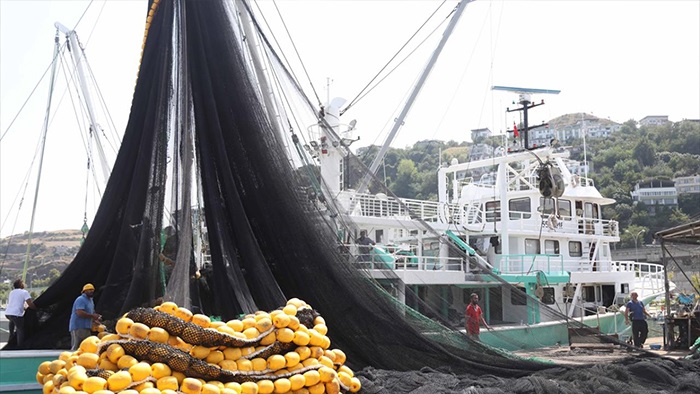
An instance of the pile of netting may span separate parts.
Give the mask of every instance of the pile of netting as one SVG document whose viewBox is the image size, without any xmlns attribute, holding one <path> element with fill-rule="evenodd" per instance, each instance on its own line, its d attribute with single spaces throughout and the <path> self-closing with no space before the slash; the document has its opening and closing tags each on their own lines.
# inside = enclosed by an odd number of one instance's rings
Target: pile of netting
<svg viewBox="0 0 700 394">
<path fill-rule="evenodd" d="M 356 376 L 362 381 L 362 393 L 371 394 L 410 393 L 415 394 L 430 394 L 434 393 L 457 394 L 539 393 L 564 394 L 595 393 L 627 394 L 650 393 L 700 393 L 700 364 L 687 360 L 674 360 L 663 358 L 629 358 L 616 362 L 553 368 L 532 374 L 526 377 L 510 378 L 494 375 L 457 374 L 448 367 L 434 369 L 426 367 L 418 371 L 403 372 L 368 368 L 358 372 Z"/>
<path fill-rule="evenodd" d="M 136 308 L 116 322 L 115 333 L 109 333 L 103 328 L 99 335 L 89 337 L 80 344 L 80 349 L 74 352 L 63 352 L 58 359 L 40 364 L 36 378 L 43 387 L 43 394 L 84 392 L 88 394 L 128 393 L 154 394 L 182 392 L 187 394 L 294 393 L 325 393 L 358 392 L 362 385 L 352 370 L 345 365 L 346 355 L 341 349 L 332 349 L 325 320 L 306 303 L 298 299 L 290 299 L 284 307 L 270 312 L 261 311 L 225 322 L 212 320 L 206 315 L 196 314 L 171 302 L 166 302 L 153 308 Z"/>
<path fill-rule="evenodd" d="M 65 353 L 58 363 L 40 367 L 45 391 L 70 392 L 70 364 L 82 366 L 75 384 L 95 382 L 91 389 L 110 388 L 110 377 L 121 390 L 176 391 L 213 394 L 236 388 L 256 390 L 277 390 L 276 382 L 289 379 L 290 390 L 301 382 L 288 364 L 290 331 L 277 327 L 271 311 L 272 325 L 241 326 L 230 322 L 260 310 L 272 311 L 293 297 L 308 301 L 333 330 L 324 334 L 313 317 L 307 340 L 322 341 L 316 345 L 299 345 L 307 338 L 297 330 L 293 332 L 295 347 L 310 348 L 298 357 L 312 385 L 306 388 L 342 388 L 389 387 L 390 373 L 370 371 L 417 371 L 449 367 L 451 373 L 507 382 L 515 378 L 541 381 L 533 373 L 560 368 L 551 363 L 523 358 L 486 346 L 436 318 L 429 318 L 391 296 L 370 274 L 351 265 L 325 210 L 321 212 L 301 186 L 306 182 L 284 145 L 297 138 L 291 115 L 289 134 L 274 124 L 257 79 L 249 73 L 251 54 L 244 49 L 249 37 L 237 23 L 246 11 L 235 7 L 246 1 L 150 1 L 143 54 L 129 119 L 121 147 L 93 225 L 79 253 L 57 281 L 35 300 L 38 312 L 27 311 L 25 349 L 66 349 L 70 341 L 68 327 L 72 304 L 85 282 L 95 284 L 95 309 L 118 334 L 107 334 L 99 341 L 87 342 L 80 354 Z M 197 315 L 217 317 L 223 322 L 202 331 L 177 323 L 149 308 L 162 301 L 174 302 Z M 256 374 L 276 366 L 289 372 L 257 381 Z M 115 373 L 87 378 L 88 370 L 98 367 Z M 258 346 L 279 346 L 273 352 L 257 358 Z M 202 264 L 194 259 L 204 244 L 209 259 Z M 208 341 L 210 335 L 228 338 L 224 344 Z M 364 370 L 364 377 L 353 381 L 351 371 Z M 409 388 L 392 388 L 385 392 L 410 392 Z M 170 353 L 161 353 L 166 335 Z M 327 351 L 331 341 L 342 352 Z M 174 230 L 161 237 L 168 222 Z M 199 345 L 191 341 L 201 336 L 206 343 Z M 196 229 L 207 228 L 199 239 Z M 149 374 L 141 363 L 151 363 Z M 408 293 L 405 300 L 419 299 Z M 18 348 L 11 340 L 7 349 Z M 151 336 L 159 341 L 142 342 Z"/>
</svg>

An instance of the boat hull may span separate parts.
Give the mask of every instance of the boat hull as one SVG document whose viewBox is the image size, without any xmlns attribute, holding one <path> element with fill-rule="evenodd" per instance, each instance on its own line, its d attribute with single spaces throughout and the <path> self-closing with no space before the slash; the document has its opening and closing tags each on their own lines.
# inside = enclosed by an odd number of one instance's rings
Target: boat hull
<svg viewBox="0 0 700 394">
<path fill-rule="evenodd" d="M 556 346 L 569 346 L 569 334 L 567 321 L 561 320 L 528 325 L 523 325 L 496 327 L 491 331 L 482 330 L 479 340 L 488 345 L 510 351 L 527 350 Z M 624 314 L 619 313 L 607 313 L 599 315 L 588 316 L 582 319 L 574 319 L 588 326 L 598 328 L 602 334 L 613 335 L 620 335 L 630 330 L 624 322 Z"/>
<path fill-rule="evenodd" d="M 36 378 L 38 367 L 43 361 L 51 361 L 59 358 L 61 350 L 0 350 L 0 393 L 5 394 L 38 394 L 42 392 L 42 386 L 37 383 Z"/>
</svg>

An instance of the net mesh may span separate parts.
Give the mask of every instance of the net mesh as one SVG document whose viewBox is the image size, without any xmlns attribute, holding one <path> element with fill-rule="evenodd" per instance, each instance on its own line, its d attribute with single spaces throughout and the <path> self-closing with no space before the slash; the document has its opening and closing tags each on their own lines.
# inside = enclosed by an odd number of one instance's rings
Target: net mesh
<svg viewBox="0 0 700 394">
<path fill-rule="evenodd" d="M 416 371 L 413 380 L 404 380 L 390 392 L 408 392 L 432 375 L 448 373 L 430 369 L 449 367 L 449 373 L 480 375 L 480 387 L 507 388 L 504 378 L 527 376 L 516 391 L 554 392 L 556 387 L 575 391 L 575 372 L 568 372 L 569 385 L 558 386 L 550 380 L 560 372 L 552 363 L 519 357 L 485 345 L 460 332 L 462 311 L 439 310 L 455 290 L 455 286 L 404 286 L 394 271 L 383 269 L 380 277 L 358 268 L 358 260 L 345 245 L 355 239 L 358 229 L 340 213 L 341 209 L 328 195 L 330 188 L 318 178 L 318 172 L 304 156 L 296 130 L 302 129 L 291 109 L 313 115 L 316 122 L 325 122 L 281 62 L 264 35 L 259 36 L 275 82 L 271 89 L 288 92 L 277 113 L 290 131 L 285 133 L 270 114 L 272 105 L 262 98 L 260 77 L 251 72 L 252 57 L 239 22 L 249 9 L 245 2 L 207 1 L 163 1 L 149 4 L 152 11 L 129 120 L 116 163 L 90 233 L 75 259 L 56 282 L 34 301 L 40 311 L 29 311 L 24 349 L 67 348 L 70 340 L 67 328 L 72 304 L 86 282 L 96 285 L 96 308 L 108 325 L 133 308 L 155 305 L 164 299 L 226 321 L 257 310 L 275 310 L 293 296 L 305 300 L 322 314 L 331 330 L 329 334 L 334 346 L 346 352 L 351 368 L 374 367 L 364 372 L 367 380 L 392 380 L 389 371 Z M 541 314 L 566 320 L 568 316 L 519 291 L 462 250 L 447 242 L 451 252 L 492 279 L 490 286 L 478 290 L 485 296 L 509 288 L 514 299 L 541 305 Z M 347 149 L 347 187 L 358 184 L 368 169 L 365 164 Z M 452 378 L 452 391 L 475 383 L 471 380 Z M 375 180 L 369 189 L 393 195 Z M 592 328 L 570 320 L 570 327 L 584 332 Z M 529 345 L 509 337 L 511 347 L 521 348 Z M 606 371 L 599 381 L 616 378 L 617 372 Z M 441 237 L 424 222 L 425 234 Z M 469 294 L 474 289 L 460 288 L 458 292 Z"/>
</svg>

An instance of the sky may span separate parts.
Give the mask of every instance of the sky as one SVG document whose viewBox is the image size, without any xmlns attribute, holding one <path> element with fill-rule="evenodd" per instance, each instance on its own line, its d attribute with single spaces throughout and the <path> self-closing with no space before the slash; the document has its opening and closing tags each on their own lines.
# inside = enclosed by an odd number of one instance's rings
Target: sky
<svg viewBox="0 0 700 394">
<path fill-rule="evenodd" d="M 477 1 L 470 3 L 392 145 L 403 148 L 423 139 L 466 141 L 472 129 L 487 128 L 500 133 L 519 119 L 505 113 L 516 95 L 490 90 L 493 85 L 562 90 L 559 95 L 534 96 L 548 103 L 531 112 L 531 122 L 538 123 L 569 113 L 584 112 L 621 123 L 651 115 L 668 115 L 670 120 L 700 119 L 700 0 L 667 1 L 544 1 Z M 98 114 L 98 123 L 117 137 L 123 132 L 127 121 L 138 68 L 146 12 L 147 0 L 0 0 L 0 221 L 0 236 L 28 231 L 36 184 L 37 152 L 47 106 L 49 83 L 45 74 L 52 61 L 56 20 L 77 31 L 100 93 L 109 111 Z M 312 101 L 325 103 L 328 97 L 355 98 L 436 9 L 436 17 L 417 37 L 424 41 L 409 57 L 386 68 L 395 70 L 343 115 L 344 124 L 356 118 L 359 140 L 353 147 L 382 144 L 442 33 L 455 1 L 425 0 L 263 0 L 256 3 Z M 66 88 L 66 77 L 59 72 L 53 98 L 34 231 L 81 228 L 84 215 L 90 222 L 100 198 L 93 192 L 98 181 L 87 176 L 87 155 L 76 118 L 85 118 L 84 114 L 76 115 Z M 106 154 L 112 160 L 117 149 L 114 145 Z"/>
</svg>

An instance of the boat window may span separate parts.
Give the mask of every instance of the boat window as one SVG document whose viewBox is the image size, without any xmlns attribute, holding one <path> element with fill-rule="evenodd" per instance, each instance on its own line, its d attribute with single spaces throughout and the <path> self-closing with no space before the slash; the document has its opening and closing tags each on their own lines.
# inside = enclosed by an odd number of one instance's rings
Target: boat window
<svg viewBox="0 0 700 394">
<path fill-rule="evenodd" d="M 580 241 L 569 241 L 569 256 L 574 257 L 581 257 L 582 255 L 582 246 Z"/>
<path fill-rule="evenodd" d="M 555 255 L 559 255 L 560 254 L 559 241 L 557 240 L 545 240 L 544 242 L 545 250 L 545 254 Z"/>
<path fill-rule="evenodd" d="M 565 220 L 571 220 L 572 211 L 571 210 L 571 201 L 567 200 L 558 199 L 557 201 L 558 209 L 555 213 L 555 200 L 551 198 L 540 197 L 540 206 L 538 209 L 539 212 L 543 214 L 553 214 L 557 213 L 559 217 Z"/>
<path fill-rule="evenodd" d="M 541 300 L 544 304 L 549 305 L 553 305 L 555 302 L 555 289 L 552 287 L 543 287 L 543 292 L 544 290 L 543 296 Z"/>
<path fill-rule="evenodd" d="M 571 202 L 572 201 L 559 199 L 558 202 L 558 209 L 560 218 L 564 220 L 571 220 Z"/>
<path fill-rule="evenodd" d="M 375 230 L 375 242 L 380 244 L 383 243 L 383 234 L 384 236 L 383 230 L 379 229 L 380 230 Z"/>
<path fill-rule="evenodd" d="M 520 198 L 514 199 L 509 200 L 509 218 L 512 220 L 529 219 L 531 216 L 531 204 L 529 196 L 524 198 Z"/>
<path fill-rule="evenodd" d="M 585 209 L 585 217 L 587 218 L 598 219 L 599 217 L 599 213 L 598 204 L 590 203 L 585 203 L 584 207 Z"/>
<path fill-rule="evenodd" d="M 551 198 L 540 197 L 540 206 L 539 211 L 543 214 L 553 214 L 555 213 L 554 206 L 554 200 L 555 199 Z"/>
<path fill-rule="evenodd" d="M 517 291 L 516 289 L 511 289 L 511 304 L 514 305 L 527 305 L 527 300 L 526 291 L 524 287 L 517 287 Z"/>
<path fill-rule="evenodd" d="M 525 239 L 525 254 L 540 254 L 540 243 L 538 239 Z"/>
<path fill-rule="evenodd" d="M 622 283 L 621 286 L 621 293 L 625 294 L 629 294 L 629 284 L 627 283 Z"/>
<path fill-rule="evenodd" d="M 500 201 L 492 201 L 485 204 L 486 220 L 488 222 L 500 221 Z"/>
<path fill-rule="evenodd" d="M 595 287 L 591 286 L 584 286 L 583 289 L 582 295 L 583 301 L 588 302 L 595 302 L 596 300 L 596 291 Z"/>
</svg>

